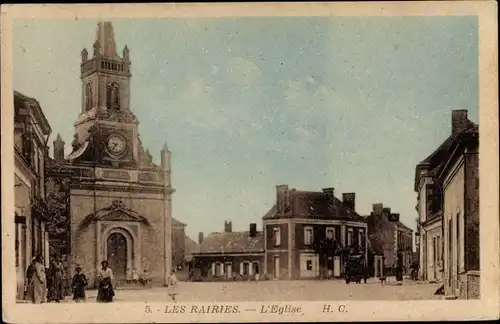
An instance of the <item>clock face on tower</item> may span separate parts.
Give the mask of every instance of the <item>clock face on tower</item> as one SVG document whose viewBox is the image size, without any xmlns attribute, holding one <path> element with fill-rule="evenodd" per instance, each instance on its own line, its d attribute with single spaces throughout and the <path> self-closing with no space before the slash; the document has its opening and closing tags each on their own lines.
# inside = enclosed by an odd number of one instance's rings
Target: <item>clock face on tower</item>
<svg viewBox="0 0 500 324">
<path fill-rule="evenodd" d="M 126 147 L 126 143 L 125 139 L 121 136 L 119 135 L 113 134 L 108 137 L 107 146 L 108 149 L 111 154 L 116 156 L 120 155 L 124 152 Z"/>
</svg>

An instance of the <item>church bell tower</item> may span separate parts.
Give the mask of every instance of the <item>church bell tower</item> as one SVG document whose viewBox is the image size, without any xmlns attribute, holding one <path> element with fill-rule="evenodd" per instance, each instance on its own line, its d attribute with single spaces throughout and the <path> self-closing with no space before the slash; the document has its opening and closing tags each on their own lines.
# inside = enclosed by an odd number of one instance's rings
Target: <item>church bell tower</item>
<svg viewBox="0 0 500 324">
<path fill-rule="evenodd" d="M 131 80 L 129 50 L 125 44 L 121 56 L 117 54 L 114 32 L 111 22 L 98 22 L 96 36 L 91 56 L 85 47 L 81 53 L 81 64 L 82 98 L 80 114 L 75 124 L 75 138 L 73 142 L 73 150 L 76 151 L 87 139 L 92 148 L 81 159 L 119 167 L 124 166 L 132 166 L 138 162 L 138 139 L 137 127 L 138 121 L 130 108 L 130 81 Z"/>
</svg>

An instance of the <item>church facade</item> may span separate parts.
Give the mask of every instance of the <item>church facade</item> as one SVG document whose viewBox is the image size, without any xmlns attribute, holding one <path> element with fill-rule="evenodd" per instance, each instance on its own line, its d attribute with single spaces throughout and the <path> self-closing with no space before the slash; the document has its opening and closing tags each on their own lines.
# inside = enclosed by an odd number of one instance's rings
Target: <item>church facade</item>
<svg viewBox="0 0 500 324">
<path fill-rule="evenodd" d="M 123 50 L 121 56 L 117 54 L 112 23 L 102 21 L 98 25 L 95 43 L 91 55 L 85 48 L 81 53 L 82 102 L 80 113 L 74 125 L 75 129 L 71 153 L 65 157 L 65 144 L 59 136 L 54 142 L 54 158 L 49 161 L 47 171 L 52 192 L 59 192 L 67 206 L 67 232 L 61 238 L 67 245 L 64 253 L 68 255 L 68 264 L 72 274 L 76 265 L 80 265 L 90 279 L 90 286 L 95 285 L 96 274 L 103 260 L 107 260 L 118 282 L 125 281 L 127 272 L 134 270 L 139 274 L 147 270 L 149 278 L 153 284 L 164 284 L 172 266 L 171 222 L 172 218 L 172 196 L 174 192 L 171 183 L 171 153 L 165 145 L 161 152 L 161 165 L 154 164 L 150 152 L 142 146 L 138 131 L 138 121 L 130 105 L 130 95 L 131 63 L 127 46 Z"/>
</svg>

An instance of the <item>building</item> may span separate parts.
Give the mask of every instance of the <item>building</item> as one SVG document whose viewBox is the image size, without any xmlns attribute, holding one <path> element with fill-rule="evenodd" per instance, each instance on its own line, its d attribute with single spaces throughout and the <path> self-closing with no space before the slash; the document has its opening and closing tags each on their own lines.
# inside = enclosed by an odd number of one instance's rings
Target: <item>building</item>
<svg viewBox="0 0 500 324">
<path fill-rule="evenodd" d="M 47 142 L 51 132 L 51 128 L 37 100 L 14 91 L 14 168 L 15 180 L 14 189 L 15 211 L 14 219 L 15 225 L 15 258 L 17 285 L 17 297 L 22 299 L 25 285 L 26 270 L 34 256 L 41 255 L 44 259 L 46 267 L 48 267 L 48 236 L 45 228 L 48 215 L 45 200 L 45 157 L 47 150 Z"/>
<path fill-rule="evenodd" d="M 409 228 L 399 221 L 399 214 L 391 212 L 391 208 L 384 207 L 382 203 L 373 204 L 372 212 L 367 216 L 368 234 L 370 244 L 378 253 L 373 258 L 369 258 L 369 267 L 374 269 L 375 276 L 382 275 L 394 275 L 393 269 L 396 265 L 403 266 L 407 273 L 410 269 L 413 255 L 413 230 Z"/>
<path fill-rule="evenodd" d="M 178 269 L 184 267 L 185 263 L 186 241 L 186 237 L 185 230 L 186 224 L 183 223 L 172 217 L 172 255 L 173 265 Z"/>
<path fill-rule="evenodd" d="M 261 267 L 264 261 L 264 238 L 263 233 L 258 231 L 255 223 L 250 224 L 249 231 L 232 231 L 232 222 L 225 222 L 224 227 L 224 232 L 210 233 L 205 239 L 200 232 L 200 243 L 198 249 L 193 254 L 192 266 L 194 270 L 191 279 L 194 280 L 247 280 L 254 279 L 260 276 L 261 272 Z"/>
<path fill-rule="evenodd" d="M 327 188 L 320 192 L 299 191 L 295 189 L 291 189 L 286 185 L 276 186 L 276 203 L 263 217 L 264 245 L 265 253 L 263 273 L 274 279 L 294 279 L 339 277 L 343 275 L 343 266 L 347 253 L 353 253 L 367 255 L 367 225 L 364 218 L 357 213 L 355 207 L 355 193 L 344 193 L 342 201 L 335 197 L 333 188 Z"/>
<path fill-rule="evenodd" d="M 479 137 L 478 126 L 470 122 L 467 117 L 467 111 L 454 111 L 453 115 L 455 136 L 453 137 L 447 157 L 444 161 L 438 176 L 439 181 L 442 185 L 443 199 L 443 210 L 442 215 L 443 229 L 444 280 L 445 298 L 480 299 L 480 259 L 479 255 L 480 249 L 479 234 L 479 168 L 478 153 Z"/>
<path fill-rule="evenodd" d="M 82 100 L 80 113 L 74 125 L 75 131 L 70 154 L 65 157 L 64 142 L 56 140 L 54 144 L 54 158 L 50 160 L 50 173 L 52 178 L 67 179 L 68 229 L 65 252 L 70 255 L 70 274 L 76 265 L 81 265 L 89 279 L 89 285 L 93 286 L 102 261 L 107 260 L 118 282 L 125 282 L 127 269 L 135 269 L 139 274 L 146 269 L 153 284 L 165 284 L 173 264 L 171 231 L 172 211 L 172 195 L 175 191 L 171 185 L 171 153 L 165 144 L 161 152 L 161 165 L 155 164 L 149 151 L 143 147 L 138 131 L 138 121 L 130 104 L 130 93 L 131 65 L 129 49 L 125 46 L 120 57 L 117 53 L 112 23 L 100 22 L 97 28 L 96 38 L 91 56 L 85 48 L 81 53 Z"/>
<path fill-rule="evenodd" d="M 442 225 L 443 209 L 443 197 L 442 184 L 438 178 L 440 172 L 449 156 L 452 145 L 455 137 L 467 128 L 474 127 L 474 123 L 468 119 L 466 110 L 454 110 L 452 113 L 452 128 L 449 136 L 426 158 L 416 166 L 415 173 L 414 189 L 417 194 L 417 202 L 416 209 L 418 213 L 417 230 L 418 249 L 420 266 L 420 271 L 419 276 L 422 280 L 442 282 L 443 278 L 444 265 L 443 242 L 444 238 Z"/>
</svg>

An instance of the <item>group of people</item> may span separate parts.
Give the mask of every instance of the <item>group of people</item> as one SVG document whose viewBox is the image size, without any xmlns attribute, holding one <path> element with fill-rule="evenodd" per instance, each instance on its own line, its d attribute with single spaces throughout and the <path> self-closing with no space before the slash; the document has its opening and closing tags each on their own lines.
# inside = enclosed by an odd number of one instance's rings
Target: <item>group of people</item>
<svg viewBox="0 0 500 324">
<path fill-rule="evenodd" d="M 52 259 L 48 269 L 45 268 L 42 257 L 38 255 L 34 257 L 26 272 L 26 286 L 24 294 L 24 299 L 36 304 L 53 301 L 58 302 L 65 299 L 64 284 L 65 273 L 62 263 L 55 255 Z M 108 261 L 102 261 L 100 269 L 97 276 L 98 286 L 97 302 L 111 303 L 115 295 L 113 271 L 108 266 Z M 81 302 L 86 300 L 86 288 L 88 285 L 88 281 L 80 266 L 76 266 L 72 282 L 73 300 L 76 302 Z M 175 271 L 172 271 L 168 279 L 169 296 L 175 301 L 175 297 L 177 294 L 177 280 L 175 275 Z"/>
<path fill-rule="evenodd" d="M 36 304 L 53 301 L 58 303 L 66 298 L 64 286 L 65 271 L 61 261 L 55 256 L 50 260 L 49 268 L 45 268 L 42 257 L 39 255 L 32 259 L 30 264 L 26 272 L 26 284 L 24 294 L 24 299 Z M 113 275 L 111 269 L 107 267 L 107 261 L 102 261 L 102 268 L 99 272 L 98 279 L 99 281 L 98 302 L 108 302 L 112 301 L 114 294 L 112 283 Z M 76 266 L 75 270 L 75 274 L 72 279 L 73 300 L 76 302 L 81 302 L 86 300 L 86 288 L 88 285 L 88 281 L 80 266 Z"/>
</svg>

